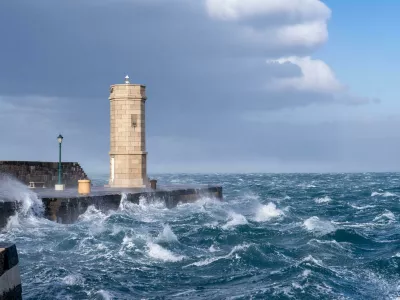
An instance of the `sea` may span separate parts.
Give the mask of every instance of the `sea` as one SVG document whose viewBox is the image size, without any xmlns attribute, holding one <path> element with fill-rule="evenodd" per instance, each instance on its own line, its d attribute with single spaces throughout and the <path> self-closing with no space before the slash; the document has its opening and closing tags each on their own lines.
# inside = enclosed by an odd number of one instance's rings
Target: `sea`
<svg viewBox="0 0 400 300">
<path fill-rule="evenodd" d="M 58 224 L 44 218 L 40 200 L 33 191 L 14 181 L 2 182 L 2 201 L 19 200 L 23 205 L 21 211 L 9 219 L 7 226 L 0 232 L 0 240 L 16 243 L 19 254 L 24 299 L 320 299 L 400 299 L 400 173 L 364 173 L 360 174 L 153 174 L 159 184 L 222 184 L 224 197 L 223 201 L 205 197 L 192 204 L 183 204 L 168 210 L 162 202 L 150 202 L 143 198 L 139 204 L 128 203 L 122 194 L 119 210 L 102 212 L 90 207 L 73 225 Z M 97 185 L 104 185 L 105 178 L 100 177 L 92 181 Z"/>
</svg>

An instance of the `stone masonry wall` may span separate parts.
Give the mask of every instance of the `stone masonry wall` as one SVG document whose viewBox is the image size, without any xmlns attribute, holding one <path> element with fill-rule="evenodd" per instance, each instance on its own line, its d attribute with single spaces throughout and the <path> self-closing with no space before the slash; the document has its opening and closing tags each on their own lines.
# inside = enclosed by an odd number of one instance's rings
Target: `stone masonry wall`
<svg viewBox="0 0 400 300">
<path fill-rule="evenodd" d="M 9 174 L 27 185 L 32 181 L 35 182 L 44 182 L 46 188 L 52 188 L 58 181 L 58 162 L 45 162 L 23 161 L 0 161 L 0 173 Z M 77 181 L 81 179 L 89 179 L 80 165 L 76 162 L 62 162 L 62 182 L 68 187 L 76 187 L 78 183 Z M 42 185 L 37 185 L 37 187 L 42 187 Z"/>
</svg>

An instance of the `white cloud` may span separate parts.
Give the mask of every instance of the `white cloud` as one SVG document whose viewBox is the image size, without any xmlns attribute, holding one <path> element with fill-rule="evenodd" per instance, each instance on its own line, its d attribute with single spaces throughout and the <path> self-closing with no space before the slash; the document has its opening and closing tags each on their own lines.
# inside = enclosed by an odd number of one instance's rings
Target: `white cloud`
<svg viewBox="0 0 400 300">
<path fill-rule="evenodd" d="M 282 46 L 292 46 L 315 47 L 326 41 L 328 37 L 327 24 L 331 14 L 330 10 L 325 4 L 318 0 L 214 0 L 206 0 L 206 5 L 208 13 L 212 18 L 228 21 L 241 21 L 245 26 L 254 29 L 253 36 L 258 32 L 263 35 L 272 44 L 278 43 Z M 271 20 L 272 22 L 267 23 L 261 28 L 253 24 L 252 19 L 259 19 L 262 18 L 266 21 Z"/>
<path fill-rule="evenodd" d="M 300 18 L 305 20 L 328 19 L 330 16 L 330 9 L 325 4 L 318 0 L 245 0 L 247 1 L 239 0 L 207 0 L 206 3 L 209 14 L 213 17 L 225 20 L 238 20 L 256 16 L 259 15 L 266 16 L 281 15 L 285 15 L 291 18 Z"/>
<path fill-rule="evenodd" d="M 345 88 L 336 78 L 334 73 L 330 67 L 324 62 L 322 60 L 314 59 L 308 56 L 304 57 L 299 57 L 293 56 L 291 57 L 287 57 L 274 60 L 268 60 L 267 63 L 280 63 L 278 64 L 290 63 L 299 67 L 301 71 L 301 76 L 285 78 L 275 78 L 270 83 L 270 88 L 281 89 L 294 89 L 302 91 L 306 91 L 328 93 L 344 92 Z"/>
</svg>

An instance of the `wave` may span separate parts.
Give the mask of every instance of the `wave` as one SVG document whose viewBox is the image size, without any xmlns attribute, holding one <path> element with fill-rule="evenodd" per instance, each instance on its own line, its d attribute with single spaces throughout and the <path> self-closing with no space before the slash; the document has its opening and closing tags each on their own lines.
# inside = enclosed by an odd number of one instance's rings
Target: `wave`
<svg viewBox="0 0 400 300">
<path fill-rule="evenodd" d="M 29 215 L 43 216 L 44 211 L 44 207 L 42 202 L 40 198 L 38 198 L 37 194 L 30 190 L 26 185 L 10 176 L 4 174 L 0 174 L 0 201 L 5 202 L 17 202 L 19 207 L 18 208 L 18 213 L 24 216 Z"/>
<path fill-rule="evenodd" d="M 171 250 L 166 249 L 159 245 L 152 242 L 148 242 L 147 244 L 148 250 L 147 252 L 149 256 L 155 259 L 167 262 L 177 262 L 182 260 L 186 257 L 185 256 L 177 255 L 170 251 Z"/>
<path fill-rule="evenodd" d="M 258 222 L 263 222 L 271 220 L 271 219 L 279 217 L 284 215 L 284 213 L 282 210 L 278 209 L 274 203 L 271 202 L 266 205 L 262 205 L 258 207 L 254 220 Z"/>
<path fill-rule="evenodd" d="M 243 244 L 235 246 L 234 246 L 232 250 L 226 255 L 213 257 L 209 258 L 196 262 L 190 264 L 183 267 L 197 266 L 197 267 L 209 265 L 219 260 L 224 259 L 229 259 L 233 257 L 237 252 L 248 249 L 251 246 L 248 244 Z"/>
<path fill-rule="evenodd" d="M 397 195 L 393 193 L 389 192 L 372 192 L 371 197 L 381 196 L 386 197 L 397 197 Z"/>
<path fill-rule="evenodd" d="M 324 196 L 326 197 L 316 198 L 314 199 L 315 203 L 319 203 L 318 204 L 331 202 L 333 200 L 328 196 Z"/>
<path fill-rule="evenodd" d="M 72 275 L 68 275 L 61 279 L 63 280 L 61 280 L 65 285 L 72 286 L 77 285 L 82 286 L 84 285 L 85 279 L 81 276 L 83 275 L 77 274 L 70 274 Z"/>
<path fill-rule="evenodd" d="M 108 291 L 104 290 L 100 290 L 95 293 L 95 294 L 100 297 L 102 297 L 99 299 L 106 300 L 112 300 L 113 298 L 112 294 Z M 97 297 L 96 299 L 98 299 Z"/>
<path fill-rule="evenodd" d="M 320 218 L 316 216 L 314 216 L 305 220 L 303 224 L 306 229 L 319 235 L 323 235 L 327 234 L 336 230 L 335 226 L 330 221 L 326 221 L 320 220 Z"/>
<path fill-rule="evenodd" d="M 164 225 L 163 230 L 158 236 L 157 235 L 156 241 L 161 242 L 177 242 L 178 240 L 177 236 L 175 234 L 172 230 L 169 225 Z"/>
<path fill-rule="evenodd" d="M 230 212 L 229 215 L 229 219 L 230 219 L 226 224 L 221 227 L 224 229 L 229 229 L 236 226 L 249 224 L 245 216 L 242 215 L 234 212 Z"/>
<path fill-rule="evenodd" d="M 351 207 L 358 210 L 362 210 L 370 208 L 374 208 L 377 206 L 375 205 L 368 205 L 362 206 L 350 205 Z"/>
<path fill-rule="evenodd" d="M 392 211 L 386 210 L 381 214 L 377 216 L 372 220 L 375 222 L 381 223 L 383 222 L 387 222 L 392 223 L 396 221 L 396 218 Z"/>
</svg>

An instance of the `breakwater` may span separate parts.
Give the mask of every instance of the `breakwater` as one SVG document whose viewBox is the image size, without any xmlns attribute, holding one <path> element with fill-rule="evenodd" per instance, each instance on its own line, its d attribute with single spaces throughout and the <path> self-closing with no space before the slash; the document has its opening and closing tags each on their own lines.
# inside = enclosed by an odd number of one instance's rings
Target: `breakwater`
<svg viewBox="0 0 400 300">
<path fill-rule="evenodd" d="M 180 203 L 191 203 L 203 197 L 210 197 L 222 200 L 222 186 L 198 185 L 160 186 L 157 190 L 149 189 L 122 189 L 102 187 L 94 187 L 88 195 L 79 195 L 77 188 L 69 188 L 63 191 L 56 191 L 52 189 L 39 188 L 30 190 L 21 183 L 8 179 L 6 182 L 7 186 L 15 186 L 4 192 L 9 194 L 9 199 L 0 203 L 0 228 L 5 227 L 10 217 L 19 212 L 23 214 L 30 213 L 26 210 L 33 208 L 41 213 L 47 218 L 55 222 L 69 224 L 74 222 L 87 210 L 89 206 L 93 206 L 97 209 L 104 212 L 111 210 L 118 210 L 123 201 L 138 204 L 143 198 L 148 202 L 161 202 L 168 208 L 172 208 L 176 206 Z M 31 203 L 26 208 L 27 198 Z M 21 192 L 11 192 L 19 189 Z M 35 199 L 34 203 L 31 199 Z"/>
<path fill-rule="evenodd" d="M 214 186 L 170 186 L 168 187 L 162 187 L 158 190 L 142 189 L 119 189 L 98 187 L 93 189 L 89 195 L 78 195 L 76 189 L 71 189 L 60 192 L 51 190 L 38 190 L 38 195 L 42 200 L 45 210 L 45 216 L 49 219 L 61 223 L 72 223 L 87 210 L 89 206 L 93 206 L 97 209 L 104 212 L 111 210 L 118 210 L 123 201 L 138 204 L 142 199 L 148 202 L 159 202 L 164 203 L 167 208 L 171 208 L 175 207 L 180 203 L 191 203 L 205 196 L 222 199 L 222 187 Z"/>
</svg>

